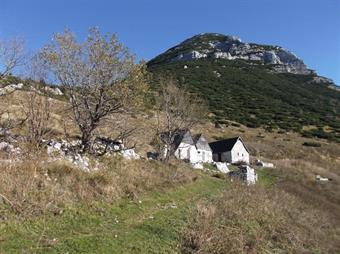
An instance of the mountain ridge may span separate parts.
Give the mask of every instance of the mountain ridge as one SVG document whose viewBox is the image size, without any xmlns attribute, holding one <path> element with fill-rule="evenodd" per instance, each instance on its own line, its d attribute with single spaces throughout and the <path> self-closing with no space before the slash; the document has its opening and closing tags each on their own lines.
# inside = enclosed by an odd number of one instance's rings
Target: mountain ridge
<svg viewBox="0 0 340 254">
<path fill-rule="evenodd" d="M 279 53 L 276 53 L 282 63 L 265 62 L 266 57 L 261 60 L 255 60 L 249 56 L 246 60 L 243 56 L 245 51 L 236 54 L 238 45 L 244 46 L 239 38 L 234 36 L 226 36 L 218 34 L 202 34 L 190 38 L 166 51 L 148 62 L 148 69 L 153 75 L 152 86 L 157 89 L 159 77 L 172 77 L 182 86 L 187 87 L 189 91 L 197 94 L 207 100 L 208 106 L 213 115 L 213 121 L 217 123 L 226 123 L 230 120 L 243 124 L 249 127 L 263 127 L 269 130 L 278 129 L 291 130 L 300 132 L 304 135 L 310 135 L 340 141 L 340 93 L 338 88 L 331 79 L 317 75 L 315 71 L 308 69 L 301 59 L 286 50 L 292 59 L 284 62 Z M 280 52 L 284 49 L 278 46 L 250 44 L 252 55 L 265 56 L 264 52 L 276 50 Z M 231 56 L 237 55 L 241 57 L 215 57 L 217 52 L 223 54 L 220 48 L 226 53 L 227 47 Z M 213 42 L 219 46 L 212 47 Z M 218 44 L 218 39 L 223 44 Z"/>
<path fill-rule="evenodd" d="M 307 68 L 303 61 L 292 52 L 280 46 L 274 45 L 269 45 L 243 42 L 239 37 L 232 35 L 225 35 L 218 33 L 200 33 L 202 34 L 195 35 L 187 39 L 154 58 L 149 61 L 150 65 L 167 62 L 186 61 L 194 60 L 203 58 L 222 59 L 233 60 L 240 59 L 252 62 L 252 63 L 272 65 L 272 71 L 280 73 L 309 74 L 315 74 L 315 71 Z"/>
</svg>

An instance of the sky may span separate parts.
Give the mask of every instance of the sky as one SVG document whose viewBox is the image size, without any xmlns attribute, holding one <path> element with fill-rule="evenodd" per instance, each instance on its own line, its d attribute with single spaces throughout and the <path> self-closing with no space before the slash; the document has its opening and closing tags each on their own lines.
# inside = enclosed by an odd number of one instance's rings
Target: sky
<svg viewBox="0 0 340 254">
<path fill-rule="evenodd" d="M 91 0 L 0 0 L 0 38 L 9 38 L 15 36 L 23 37 L 26 41 L 28 49 L 33 52 L 50 42 L 53 33 L 62 32 L 66 27 L 71 29 L 79 39 L 84 39 L 89 27 L 98 26 L 102 32 L 117 33 L 119 39 L 124 44 L 140 59 L 149 60 L 186 39 L 196 34 L 206 32 L 214 32 L 238 36 L 245 42 L 251 42 L 281 46 L 292 51 L 307 64 L 309 68 L 316 70 L 318 74 L 328 77 L 334 80 L 336 84 L 340 85 L 340 0 L 204 0 Z"/>
</svg>

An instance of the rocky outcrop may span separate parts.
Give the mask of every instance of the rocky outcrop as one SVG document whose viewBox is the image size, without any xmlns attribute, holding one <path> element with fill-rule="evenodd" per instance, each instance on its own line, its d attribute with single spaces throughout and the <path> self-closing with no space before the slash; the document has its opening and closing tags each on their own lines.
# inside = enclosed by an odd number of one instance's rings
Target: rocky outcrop
<svg viewBox="0 0 340 254">
<path fill-rule="evenodd" d="M 81 142 L 78 138 L 71 141 L 61 140 L 42 140 L 43 147 L 46 148 L 46 152 L 48 156 L 48 161 L 65 161 L 72 164 L 81 170 L 87 172 L 95 170 L 99 170 L 102 166 L 97 158 L 102 155 L 113 156 L 122 156 L 124 159 L 133 160 L 141 159 L 141 156 L 137 154 L 133 148 L 124 147 L 124 144 L 120 141 L 111 140 L 106 138 L 97 137 L 94 141 L 93 146 L 93 153 L 89 156 L 81 152 Z M 0 152 L 7 156 L 4 158 L 11 158 L 14 160 L 6 160 L 9 163 L 16 161 L 22 161 L 22 150 L 17 145 L 19 140 L 23 139 L 23 137 L 13 135 L 9 132 L 7 132 L 0 128 Z M 0 162 L 4 162 L 5 160 L 1 159 Z"/>
<path fill-rule="evenodd" d="M 70 142 L 63 140 L 59 141 L 53 140 L 45 141 L 47 148 L 47 154 L 52 158 L 67 160 L 82 170 L 87 172 L 93 170 L 99 170 L 99 162 L 94 159 L 91 161 L 88 156 L 80 153 L 81 141 L 79 140 L 74 140 Z M 98 156 L 106 154 L 110 155 L 114 154 L 118 154 L 127 159 L 140 159 L 140 156 L 136 153 L 134 149 L 130 148 L 126 148 L 122 142 L 99 137 L 94 140 L 93 149 L 93 153 Z"/>
<path fill-rule="evenodd" d="M 258 64 L 273 65 L 271 69 L 275 72 L 302 74 L 310 74 L 314 73 L 312 70 L 308 69 L 304 62 L 291 52 L 279 46 L 262 45 L 251 43 L 243 43 L 239 37 L 227 35 L 206 33 L 198 35 L 186 40 L 180 44 L 164 53 L 152 60 L 151 60 L 149 64 L 159 63 L 161 62 L 188 61 L 205 58 L 209 59 L 222 59 L 233 60 L 240 59 Z"/>
<path fill-rule="evenodd" d="M 15 91 L 15 90 L 19 90 L 23 88 L 24 85 L 21 83 L 17 84 L 11 84 L 4 87 L 0 88 L 0 96 L 9 94 Z"/>
<path fill-rule="evenodd" d="M 38 89 L 32 86 L 26 86 L 26 89 L 28 89 L 39 94 L 43 94 L 44 93 L 46 94 L 58 96 L 62 96 L 63 94 L 63 92 L 57 87 L 44 86 L 40 89 Z M 23 83 L 20 83 L 16 84 L 12 84 L 2 87 L 0 87 L 0 96 L 3 96 L 11 93 L 17 90 L 21 90 L 23 89 L 25 85 Z"/>
</svg>

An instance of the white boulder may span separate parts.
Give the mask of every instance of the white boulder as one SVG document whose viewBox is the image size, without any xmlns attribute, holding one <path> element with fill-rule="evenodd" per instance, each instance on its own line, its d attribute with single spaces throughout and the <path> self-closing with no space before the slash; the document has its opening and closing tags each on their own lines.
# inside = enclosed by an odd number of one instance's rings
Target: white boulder
<svg viewBox="0 0 340 254">
<path fill-rule="evenodd" d="M 315 179 L 317 180 L 315 181 L 331 181 L 332 179 L 320 176 L 321 175 L 316 175 Z"/>
<path fill-rule="evenodd" d="M 46 86 L 45 86 L 44 90 L 49 93 L 53 94 L 54 95 L 63 95 L 62 91 L 57 87 L 55 88 L 50 87 Z"/>
<path fill-rule="evenodd" d="M 269 168 L 273 168 L 275 167 L 273 163 L 265 162 L 261 160 L 256 160 L 255 163 L 257 166 Z"/>
<path fill-rule="evenodd" d="M 119 153 L 126 159 L 140 159 L 140 155 L 137 154 L 134 149 L 127 149 L 125 150 L 121 150 Z"/>
<path fill-rule="evenodd" d="M 216 162 L 215 165 L 218 171 L 222 172 L 223 173 L 229 173 L 230 169 L 229 171 L 227 164 L 224 162 Z"/>
<path fill-rule="evenodd" d="M 204 169 L 203 164 L 201 163 L 191 163 L 191 166 L 196 169 Z"/>
</svg>

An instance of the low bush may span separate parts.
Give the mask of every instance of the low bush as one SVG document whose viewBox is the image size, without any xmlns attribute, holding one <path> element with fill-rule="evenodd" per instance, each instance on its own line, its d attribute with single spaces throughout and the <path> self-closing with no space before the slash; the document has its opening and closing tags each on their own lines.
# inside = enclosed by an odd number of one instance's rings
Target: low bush
<svg viewBox="0 0 340 254">
<path fill-rule="evenodd" d="M 304 141 L 303 146 L 314 147 L 321 147 L 321 144 L 316 142 L 305 142 Z"/>
</svg>

